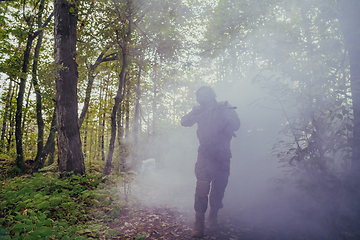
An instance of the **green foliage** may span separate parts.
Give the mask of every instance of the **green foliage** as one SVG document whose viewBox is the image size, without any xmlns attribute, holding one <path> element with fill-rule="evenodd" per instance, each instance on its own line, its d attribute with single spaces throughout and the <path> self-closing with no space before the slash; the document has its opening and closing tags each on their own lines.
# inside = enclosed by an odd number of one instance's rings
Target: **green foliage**
<svg viewBox="0 0 360 240">
<path fill-rule="evenodd" d="M 1 153 L 0 154 L 0 181 L 3 180 L 8 177 L 10 172 L 13 170 L 14 166 L 14 159 L 7 154 Z"/>
<path fill-rule="evenodd" d="M 72 175 L 67 178 L 59 179 L 54 173 L 37 173 L 30 177 L 18 177 L 2 182 L 0 190 L 0 225 L 1 223 L 0 234 L 6 235 L 11 235 L 12 239 L 55 239 L 86 239 L 97 238 L 106 231 L 107 227 L 106 223 L 113 219 L 118 217 L 123 206 L 120 196 L 116 196 L 108 185 L 101 184 L 102 180 L 100 174 L 90 174 L 86 176 Z"/>
</svg>

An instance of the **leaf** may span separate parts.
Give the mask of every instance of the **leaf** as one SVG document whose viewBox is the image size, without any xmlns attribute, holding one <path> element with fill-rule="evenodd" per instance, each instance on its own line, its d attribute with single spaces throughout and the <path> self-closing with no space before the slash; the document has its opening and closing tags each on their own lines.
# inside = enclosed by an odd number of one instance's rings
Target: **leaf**
<svg viewBox="0 0 360 240">
<path fill-rule="evenodd" d="M 40 210 L 46 208 L 48 208 L 50 205 L 51 204 L 47 201 L 46 201 L 42 202 L 42 203 L 38 205 L 38 209 Z"/>
<path fill-rule="evenodd" d="M 30 225 L 26 225 L 25 228 L 27 232 L 30 232 L 35 226 L 35 224 L 28 224 Z"/>
<path fill-rule="evenodd" d="M 68 208 L 69 204 L 70 203 L 62 203 L 61 206 L 65 208 Z"/>
<path fill-rule="evenodd" d="M 18 231 L 24 229 L 24 227 L 27 225 L 23 223 L 19 223 L 17 224 L 13 227 L 13 230 L 17 230 Z"/>
<path fill-rule="evenodd" d="M 53 220 L 52 219 L 48 219 L 44 221 L 43 224 L 47 226 L 51 226 L 53 222 Z"/>
<path fill-rule="evenodd" d="M 38 213 L 38 218 L 40 221 L 44 221 L 47 217 L 46 215 L 41 212 Z"/>
<path fill-rule="evenodd" d="M 4 228 L 6 227 L 0 226 L 0 239 L 3 240 L 9 240 L 11 239 L 9 233 L 8 229 Z"/>
<path fill-rule="evenodd" d="M 15 219 L 19 221 L 20 221 L 25 218 L 27 218 L 27 216 L 24 216 L 20 214 L 16 216 L 15 215 Z"/>
<path fill-rule="evenodd" d="M 35 230 L 34 232 L 30 233 L 30 235 L 35 236 L 43 236 L 41 237 L 51 236 L 52 234 L 52 230 L 50 228 L 43 226 L 41 226 L 41 227 Z"/>
<path fill-rule="evenodd" d="M 68 223 L 66 221 L 63 221 L 56 223 L 60 226 L 64 227 L 68 227 Z"/>
</svg>

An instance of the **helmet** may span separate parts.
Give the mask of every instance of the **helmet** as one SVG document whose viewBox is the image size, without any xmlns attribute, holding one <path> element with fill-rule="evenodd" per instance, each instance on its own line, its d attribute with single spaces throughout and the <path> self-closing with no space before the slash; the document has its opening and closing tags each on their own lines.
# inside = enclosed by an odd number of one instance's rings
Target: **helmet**
<svg viewBox="0 0 360 240">
<path fill-rule="evenodd" d="M 196 92 L 196 98 L 197 102 L 201 105 L 206 105 L 215 101 L 216 95 L 213 89 L 209 86 L 201 86 Z"/>
</svg>

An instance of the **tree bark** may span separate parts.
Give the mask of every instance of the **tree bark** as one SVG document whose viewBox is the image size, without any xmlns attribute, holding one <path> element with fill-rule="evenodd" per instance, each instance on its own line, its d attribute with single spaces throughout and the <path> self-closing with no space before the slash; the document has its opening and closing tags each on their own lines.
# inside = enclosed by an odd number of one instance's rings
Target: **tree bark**
<svg viewBox="0 0 360 240">
<path fill-rule="evenodd" d="M 141 89 L 140 85 L 141 73 L 141 67 L 139 67 L 139 72 L 137 78 L 137 82 L 136 101 L 135 105 L 134 122 L 133 130 L 134 132 L 133 153 L 132 158 L 132 165 L 131 163 L 132 169 L 135 169 L 138 163 L 137 149 L 138 143 L 139 130 L 140 110 L 140 105 Z"/>
<path fill-rule="evenodd" d="M 121 171 L 125 169 L 126 169 L 126 158 L 128 154 L 127 153 L 127 144 L 123 142 L 124 133 L 123 120 L 123 113 L 124 105 L 120 104 L 119 103 L 119 108 L 117 114 L 117 136 L 118 142 L 119 156 L 118 156 L 120 160 L 119 169 L 116 169 Z"/>
<path fill-rule="evenodd" d="M 104 170 L 103 175 L 109 175 L 111 171 L 112 161 L 116 136 L 116 128 L 117 130 L 116 121 L 116 117 L 118 108 L 123 99 L 123 89 L 126 81 L 125 78 L 125 71 L 127 67 L 127 54 L 124 46 L 124 50 L 122 51 L 123 55 L 123 63 L 121 71 L 119 75 L 119 86 L 112 111 L 111 116 L 111 134 L 110 139 L 109 150 L 107 155 L 106 164 Z"/>
<path fill-rule="evenodd" d="M 141 71 L 142 70 L 140 66 L 139 71 L 137 78 L 137 84 L 136 101 L 135 105 L 134 122 L 134 145 L 137 145 L 138 141 L 139 127 L 139 119 L 140 105 L 141 89 L 140 85 Z"/>
<path fill-rule="evenodd" d="M 61 176 L 65 176 L 72 171 L 76 174 L 84 174 L 85 170 L 83 154 L 81 147 L 81 142 L 79 129 L 78 112 L 77 92 L 78 74 L 76 59 L 76 40 L 77 16 L 79 0 L 68 1 L 66 0 L 54 0 L 54 41 L 55 39 L 54 54 L 55 62 L 57 66 L 55 79 L 57 92 L 56 97 L 57 134 L 59 171 Z"/>
<path fill-rule="evenodd" d="M 42 26 L 35 32 L 30 31 L 28 34 L 26 47 L 24 52 L 22 70 L 22 74 L 20 78 L 19 90 L 17 98 L 17 107 L 15 119 L 15 127 L 16 149 L 17 154 L 16 161 L 16 166 L 23 170 L 27 167 L 24 162 L 23 150 L 22 137 L 22 119 L 23 111 L 22 113 L 23 101 L 24 95 L 27 75 L 30 56 L 32 45 L 33 40 L 41 33 L 43 28 L 49 23 L 54 13 L 51 13 Z M 43 7 L 44 2 L 42 2 L 39 7 L 39 14 L 43 13 Z M 24 19 L 28 25 L 32 25 L 31 24 L 28 19 Z"/>
<path fill-rule="evenodd" d="M 26 102 L 24 110 L 23 118 L 22 123 L 22 129 L 23 137 L 27 138 L 27 130 L 28 124 L 26 124 L 27 116 L 29 109 L 30 96 L 32 89 L 32 85 L 31 83 L 27 93 Z"/>
<path fill-rule="evenodd" d="M 33 64 L 32 75 L 32 79 L 35 91 L 36 99 L 36 114 L 38 131 L 37 146 L 37 154 L 34 161 L 35 161 L 35 164 L 39 159 L 41 155 L 43 148 L 44 142 L 43 144 L 44 127 L 44 123 L 42 115 L 42 99 L 40 89 L 40 87 L 37 81 L 37 71 L 38 63 L 40 52 L 40 50 L 43 38 L 43 31 L 41 31 L 38 36 L 37 43 L 35 48 Z M 45 0 L 42 0 L 40 4 L 39 10 L 38 21 L 38 27 L 40 30 L 42 23 L 42 15 L 44 8 Z"/>
<path fill-rule="evenodd" d="M 91 64 L 88 71 L 88 81 L 85 96 L 84 103 L 79 119 L 79 125 L 81 129 L 81 127 L 86 115 L 89 106 L 91 93 L 93 84 L 95 77 L 95 69 L 103 62 L 115 60 L 117 58 L 116 54 L 110 54 L 104 57 L 104 54 L 109 50 L 110 46 L 109 44 L 104 50 L 98 57 L 94 64 Z"/>
<path fill-rule="evenodd" d="M 128 28 L 126 34 L 124 38 L 121 46 L 122 50 L 122 67 L 119 76 L 119 85 L 111 115 L 111 134 L 108 154 L 107 156 L 106 163 L 103 174 L 106 175 L 110 174 L 112 164 L 112 160 L 114 151 L 114 147 L 116 136 L 116 115 L 119 105 L 123 99 L 124 95 L 123 90 L 126 80 L 125 72 L 127 68 L 128 64 L 128 52 L 129 52 L 128 48 L 129 42 L 131 38 L 132 26 L 132 11 L 131 7 L 132 1 L 128 0 L 127 3 L 127 10 Z"/>
<path fill-rule="evenodd" d="M 12 137 L 14 133 L 14 124 L 15 124 L 13 120 L 13 113 L 15 109 L 14 109 L 12 101 L 13 101 L 14 95 L 18 90 L 19 86 L 18 84 L 14 84 L 16 85 L 13 87 L 10 99 L 10 103 L 9 108 L 10 112 L 9 119 L 9 124 L 8 139 L 7 139 L 8 141 L 7 152 L 9 152 L 12 146 L 11 145 L 13 141 Z"/>
<path fill-rule="evenodd" d="M 88 118 L 88 114 L 85 120 L 86 123 L 85 124 L 84 135 L 83 140 L 84 138 L 83 143 L 84 148 L 83 151 L 84 157 L 84 161 L 86 161 L 88 156 L 87 155 L 87 145 L 88 129 L 89 125 L 88 122 L 89 124 Z"/>
<path fill-rule="evenodd" d="M 157 96 L 157 67 L 156 56 L 155 58 L 154 74 L 154 78 L 153 80 L 154 84 L 153 89 L 153 102 L 152 106 L 153 114 L 153 133 L 155 133 L 156 129 L 156 115 L 157 104 L 156 100 Z"/>
<path fill-rule="evenodd" d="M 34 41 L 34 34 L 30 33 L 29 32 L 27 40 L 27 44 L 24 53 L 22 69 L 22 74 L 20 80 L 19 89 L 17 99 L 17 106 L 15 120 L 15 129 L 16 149 L 16 154 L 17 152 L 16 160 L 16 166 L 22 170 L 25 170 L 26 166 L 24 161 L 23 150 L 23 146 L 22 139 L 23 135 L 22 130 L 22 117 L 23 113 L 22 109 L 26 83 L 26 76 L 28 69 L 30 55 L 33 39 Z"/>
<path fill-rule="evenodd" d="M 50 131 L 47 141 L 45 145 L 45 146 L 41 152 L 41 154 L 37 161 L 35 163 L 35 167 L 34 165 L 33 171 L 37 171 L 43 167 L 48 155 L 52 155 L 50 154 L 53 153 L 55 148 L 55 144 L 56 126 L 56 108 L 55 106 L 53 113 L 53 114 Z M 49 160 L 50 160 L 50 156 L 49 156 Z M 52 159 L 51 162 L 52 164 Z"/>
<path fill-rule="evenodd" d="M 110 69 L 109 69 L 107 81 L 106 85 L 104 101 L 105 105 L 102 109 L 100 101 L 100 110 L 102 110 L 103 108 L 102 119 L 101 118 L 101 113 L 99 116 L 99 126 L 101 131 L 99 139 L 99 145 L 101 153 L 101 158 L 105 163 L 105 128 L 106 118 L 107 98 L 108 98 L 107 94 L 109 89 L 110 73 Z M 101 100 L 101 96 L 100 94 L 100 98 Z"/>
<path fill-rule="evenodd" d="M 9 82 L 9 87 L 7 95 L 6 100 L 3 117 L 2 130 L 1 129 L 0 151 L 3 152 L 4 152 L 5 144 L 5 135 L 6 129 L 7 117 L 9 109 L 11 99 L 12 81 L 11 79 Z"/>
<path fill-rule="evenodd" d="M 126 84 L 126 88 L 125 105 L 125 139 L 128 140 L 129 140 L 130 130 L 130 88 L 129 84 Z"/>
</svg>

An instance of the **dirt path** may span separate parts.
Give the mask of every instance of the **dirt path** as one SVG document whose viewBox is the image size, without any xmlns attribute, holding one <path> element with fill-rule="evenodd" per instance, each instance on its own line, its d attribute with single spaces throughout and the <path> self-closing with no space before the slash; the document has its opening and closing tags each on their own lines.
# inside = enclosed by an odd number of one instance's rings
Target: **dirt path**
<svg viewBox="0 0 360 240">
<path fill-rule="evenodd" d="M 193 208 L 195 180 L 192 176 L 185 177 L 172 172 L 159 172 L 151 178 L 134 180 L 131 185 L 131 192 L 129 199 L 128 211 L 118 218 L 118 222 L 111 224 L 110 228 L 116 231 L 112 239 L 189 239 L 195 216 Z M 338 239 L 335 230 L 326 228 L 321 222 L 316 221 L 317 218 L 305 217 L 293 211 L 282 202 L 259 198 L 254 198 L 252 203 L 246 205 L 232 191 L 228 191 L 224 204 L 224 208 L 220 210 L 218 217 L 219 227 L 218 231 L 211 231 L 206 224 L 205 235 L 203 239 L 234 240 L 309 240 L 315 239 L 320 240 Z"/>
<path fill-rule="evenodd" d="M 112 229 L 116 230 L 119 234 L 112 239 L 187 239 L 191 239 L 190 235 L 191 231 L 193 218 L 189 212 L 180 212 L 176 209 L 173 209 L 169 207 L 157 207 L 133 206 L 128 215 L 120 217 L 118 223 L 111 226 Z M 240 239 L 251 239 L 248 235 L 248 229 L 244 228 L 243 229 L 236 226 L 231 219 L 224 220 L 224 216 L 219 216 L 219 229 L 216 231 L 211 231 L 206 225 L 205 235 L 203 239 L 235 240 Z"/>
<path fill-rule="evenodd" d="M 129 210 L 122 216 L 120 216 L 117 223 L 112 223 L 110 227 L 117 233 L 112 239 L 191 239 L 190 235 L 194 220 L 193 200 L 194 188 L 195 184 L 194 179 L 184 179 L 173 174 L 164 176 L 159 174 L 152 178 L 134 180 L 131 187 L 130 201 Z M 249 227 L 240 227 L 238 215 L 233 213 L 231 219 L 227 211 L 221 211 L 219 214 L 219 229 L 216 231 L 211 231 L 206 224 L 205 235 L 203 239 L 235 240 L 246 239 L 251 239 L 248 235 Z"/>
</svg>

